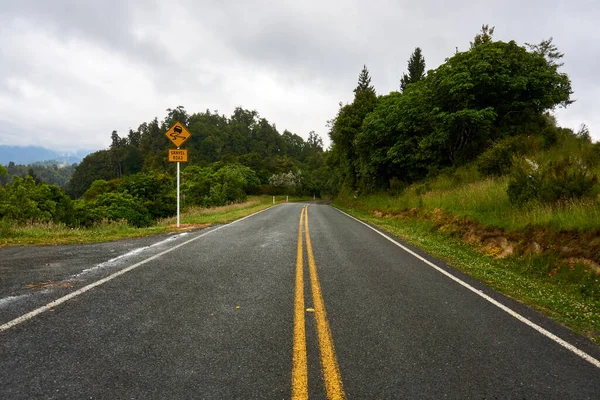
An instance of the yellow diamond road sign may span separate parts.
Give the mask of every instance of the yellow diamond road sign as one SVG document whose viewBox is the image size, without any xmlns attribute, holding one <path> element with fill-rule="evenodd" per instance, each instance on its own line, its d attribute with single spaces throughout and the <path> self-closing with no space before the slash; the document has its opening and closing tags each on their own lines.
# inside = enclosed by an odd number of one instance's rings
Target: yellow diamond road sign
<svg viewBox="0 0 600 400">
<path fill-rule="evenodd" d="M 180 147 L 191 135 L 189 131 L 180 122 L 176 122 L 166 133 L 166 135 L 176 147 Z"/>
</svg>

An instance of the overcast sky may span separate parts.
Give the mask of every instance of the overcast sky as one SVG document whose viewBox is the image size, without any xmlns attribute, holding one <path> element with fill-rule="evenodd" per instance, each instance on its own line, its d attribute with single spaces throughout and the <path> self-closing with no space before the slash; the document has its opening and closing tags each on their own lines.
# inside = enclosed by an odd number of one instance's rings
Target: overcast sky
<svg viewBox="0 0 600 400">
<path fill-rule="evenodd" d="M 283 132 L 285 128 L 306 138 L 313 129 L 328 143 L 326 122 L 335 116 L 339 102 L 351 102 L 359 71 L 366 63 L 378 95 L 397 90 L 409 56 L 416 46 L 422 47 L 428 69 L 434 69 L 458 49 L 464 51 L 484 23 L 496 27 L 494 39 L 534 43 L 550 37 L 565 55 L 563 71 L 571 77 L 576 103 L 555 113 L 561 125 L 577 129 L 583 123 L 588 125 L 595 140 L 600 140 L 600 5 L 597 0 L 454 0 L 399 0 L 341 1 L 313 0 L 241 1 L 219 0 L 0 0 L 0 145 L 38 145 L 62 151 L 107 148 L 113 129 L 122 134 L 155 117 L 164 118 L 166 109 L 182 105 L 191 113 L 210 109 L 229 116 L 236 106 L 257 111 Z"/>
</svg>

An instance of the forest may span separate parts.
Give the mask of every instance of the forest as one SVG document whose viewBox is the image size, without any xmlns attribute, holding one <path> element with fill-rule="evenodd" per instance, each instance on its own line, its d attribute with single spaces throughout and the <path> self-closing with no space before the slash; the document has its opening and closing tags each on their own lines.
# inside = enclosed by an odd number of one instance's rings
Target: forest
<svg viewBox="0 0 600 400">
<path fill-rule="evenodd" d="M 21 224 L 33 222 L 52 222 L 74 227 L 88 227 L 106 220 L 118 221 L 123 220 L 135 227 L 149 226 L 159 219 L 173 216 L 176 211 L 175 164 L 167 161 L 167 150 L 174 147 L 164 133 L 176 121 L 184 123 L 192 135 L 184 146 L 189 152 L 189 162 L 182 166 L 182 195 L 185 205 L 211 207 L 244 201 L 249 194 L 279 194 L 319 196 L 327 189 L 327 179 L 330 173 L 324 162 L 325 155 L 322 138 L 314 132 L 309 132 L 307 140 L 286 130 L 280 133 L 275 126 L 256 112 L 237 108 L 230 117 L 209 111 L 189 114 L 183 106 L 168 110 L 162 121 L 155 118 L 122 137 L 116 131 L 112 131 L 110 148 L 89 154 L 77 167 L 61 168 L 10 165 L 0 171 L 3 184 L 0 190 L 0 215 L 3 219 Z M 72 174 L 68 182 L 53 181 L 47 172 L 54 170 Z"/>
<path fill-rule="evenodd" d="M 377 95 L 366 65 L 360 72 L 352 103 L 342 104 L 328 125 L 331 147 L 324 150 L 322 137 L 311 131 L 306 139 L 287 130 L 281 132 L 257 112 L 237 107 L 229 117 L 212 110 L 190 113 L 182 106 L 167 110 L 166 115 L 141 124 L 124 135 L 113 130 L 109 148 L 87 155 L 79 165 L 70 167 L 68 182 L 61 181 L 58 170 L 54 178 L 34 169 L 16 171 L 16 166 L 0 167 L 0 218 L 16 223 L 51 222 L 73 227 L 87 227 L 106 220 L 124 220 L 134 226 L 148 226 L 175 213 L 175 164 L 167 162 L 167 150 L 173 147 L 164 133 L 176 120 L 185 125 L 193 136 L 182 146 L 188 150 L 190 161 L 182 166 L 182 196 L 188 206 L 212 207 L 244 201 L 249 194 L 284 194 L 321 197 L 335 197 L 349 192 L 356 196 L 381 192 L 398 194 L 413 184 L 426 182 L 469 165 L 474 165 L 480 177 L 509 177 L 507 193 L 512 204 L 518 207 L 534 202 L 553 203 L 598 195 L 597 177 L 593 169 L 600 164 L 600 147 L 592 141 L 585 125 L 577 132 L 558 126 L 551 112 L 558 107 L 566 107 L 573 102 L 570 78 L 560 70 L 562 55 L 549 38 L 535 45 L 493 40 L 494 29 L 484 25 L 466 51 L 456 53 L 434 70 L 426 70 L 424 53 L 418 46 L 409 59 L 407 72 L 400 77 L 397 90 L 385 95 Z M 567 143 L 575 150 L 540 159 L 539 153 L 562 147 Z"/>
</svg>

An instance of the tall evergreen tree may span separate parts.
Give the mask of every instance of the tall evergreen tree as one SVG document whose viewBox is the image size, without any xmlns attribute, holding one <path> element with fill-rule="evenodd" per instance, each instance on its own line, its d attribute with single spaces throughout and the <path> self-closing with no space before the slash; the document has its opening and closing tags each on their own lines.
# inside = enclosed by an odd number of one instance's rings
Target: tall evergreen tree
<svg viewBox="0 0 600 400">
<path fill-rule="evenodd" d="M 412 54 L 408 62 L 408 74 L 404 73 L 401 79 L 400 85 L 401 91 L 405 90 L 407 85 L 418 81 L 422 79 L 425 75 L 425 68 L 426 66 L 424 57 L 422 55 L 422 51 L 418 46 Z"/>
<path fill-rule="evenodd" d="M 370 84 L 371 78 L 367 67 L 363 65 L 363 68 L 359 75 L 358 84 L 354 91 L 355 95 L 353 103 L 342 106 L 333 122 L 330 136 L 333 142 L 332 152 L 336 153 L 335 159 L 339 161 L 342 171 L 344 183 L 348 188 L 356 188 L 357 168 L 357 152 L 354 141 L 356 137 L 360 132 L 363 121 L 367 114 L 373 111 L 377 100 L 377 96 L 374 87 Z"/>
<path fill-rule="evenodd" d="M 359 75 L 358 84 L 356 88 L 354 89 L 354 93 L 356 94 L 360 92 L 369 91 L 375 93 L 374 85 L 373 87 L 371 84 L 371 78 L 368 70 L 365 64 Z"/>
</svg>

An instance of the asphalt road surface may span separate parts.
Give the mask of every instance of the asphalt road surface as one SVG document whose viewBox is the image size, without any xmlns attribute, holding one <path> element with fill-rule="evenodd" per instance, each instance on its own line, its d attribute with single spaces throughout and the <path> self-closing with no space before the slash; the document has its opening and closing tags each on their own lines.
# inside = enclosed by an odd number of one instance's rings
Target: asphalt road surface
<svg viewBox="0 0 600 400">
<path fill-rule="evenodd" d="M 283 204 L 236 222 L 182 235 L 149 238 L 97 245 L 0 249 L 0 399 L 325 399 L 600 399 L 600 350 L 590 342 L 402 242 L 384 235 L 327 205 Z"/>
</svg>

